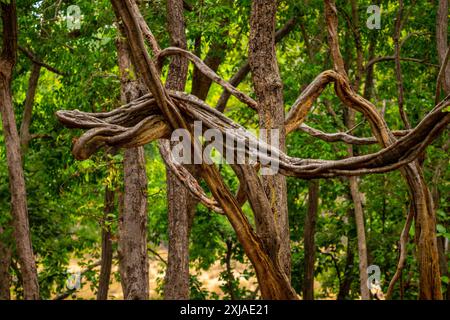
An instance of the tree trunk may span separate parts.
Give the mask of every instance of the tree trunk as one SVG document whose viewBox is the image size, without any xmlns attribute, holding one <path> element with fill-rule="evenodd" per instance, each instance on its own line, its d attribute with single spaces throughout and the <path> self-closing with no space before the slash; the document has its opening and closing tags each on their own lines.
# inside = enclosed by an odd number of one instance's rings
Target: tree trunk
<svg viewBox="0 0 450 320">
<path fill-rule="evenodd" d="M 10 300 L 10 293 L 11 277 L 9 271 L 10 266 L 11 262 L 12 251 L 10 247 L 6 242 L 7 241 L 2 241 L 4 230 L 0 225 L 0 300 Z"/>
<path fill-rule="evenodd" d="M 230 78 L 228 82 L 235 87 L 236 87 L 243 81 L 250 71 L 250 66 L 248 61 L 245 61 L 236 73 Z M 275 42 L 277 43 L 280 41 L 292 31 L 296 25 L 298 19 L 292 18 L 287 21 L 285 25 L 276 32 L 275 37 Z M 227 90 L 223 90 L 223 91 L 217 103 L 216 107 L 220 112 L 224 112 L 228 101 L 231 95 Z"/>
<path fill-rule="evenodd" d="M 3 131 L 5 142 L 8 167 L 11 198 L 11 207 L 13 219 L 15 241 L 23 280 L 24 292 L 24 298 L 28 300 L 39 299 L 39 289 L 36 265 L 33 253 L 29 223 L 26 195 L 26 191 L 20 146 L 20 141 L 15 119 L 11 90 L 12 72 L 16 61 L 17 49 L 17 21 L 15 1 L 11 1 L 7 4 L 1 3 L 3 27 L 3 48 L 0 60 L 0 112 L 2 117 Z"/>
<path fill-rule="evenodd" d="M 436 233 L 436 223 L 432 197 L 423 176 L 423 171 L 417 160 L 401 169 L 408 183 L 410 195 L 415 215 L 416 241 L 418 248 L 417 255 L 419 267 L 419 299 L 424 300 L 441 300 L 442 298 L 438 251 Z"/>
<path fill-rule="evenodd" d="M 122 209 L 119 218 L 119 238 L 118 242 L 119 260 L 119 268 L 121 276 L 121 281 L 125 299 L 130 300 L 145 300 L 149 298 L 149 270 L 147 250 L 147 179 L 145 167 L 144 147 L 137 147 L 124 150 L 124 192 Z M 131 79 L 131 66 L 129 46 L 126 41 L 118 40 L 117 45 L 119 65 L 121 76 L 121 99 L 123 103 L 127 103 L 139 97 L 143 93 L 137 80 Z"/>
<path fill-rule="evenodd" d="M 303 288 L 303 300 L 314 300 L 314 274 L 315 252 L 315 242 L 314 238 L 315 234 L 316 221 L 318 212 L 319 186 L 319 180 L 312 180 L 309 182 L 308 203 L 308 209 L 304 227 L 304 248 L 305 262 Z"/>
<path fill-rule="evenodd" d="M 448 46 L 448 24 L 449 4 L 449 0 L 439 0 L 438 11 L 437 9 L 436 32 L 437 48 L 438 54 L 438 58 L 439 64 L 442 64 L 445 57 Z M 448 95 L 450 92 L 450 63 L 448 63 L 446 69 L 444 73 L 443 86 L 445 94 Z"/>
<path fill-rule="evenodd" d="M 260 128 L 267 129 L 267 135 L 261 138 L 270 144 L 278 144 L 280 150 L 285 151 L 285 138 L 283 92 L 275 51 L 275 19 L 277 8 L 277 2 L 268 0 L 252 1 L 252 8 L 250 22 L 249 60 L 255 92 L 258 99 L 259 110 Z M 291 270 L 290 238 L 287 205 L 287 190 L 285 177 L 279 174 L 263 177 L 263 186 L 272 208 L 273 217 L 262 219 L 274 224 L 278 234 L 261 234 L 268 229 L 257 224 L 257 231 L 261 238 L 271 239 L 279 237 L 280 241 L 279 253 L 271 254 L 279 257 L 281 266 L 289 279 Z M 279 141 L 270 141 L 272 128 L 279 131 Z"/>
<path fill-rule="evenodd" d="M 20 141 L 22 150 L 22 154 L 25 154 L 28 149 L 29 143 L 31 139 L 30 131 L 29 131 L 32 119 L 32 113 L 34 101 L 35 96 L 37 89 L 41 66 L 39 64 L 33 63 L 29 81 L 23 113 L 23 117 L 20 129 Z"/>
<path fill-rule="evenodd" d="M 97 295 L 97 300 L 107 300 L 108 296 L 110 278 L 112 266 L 113 249 L 112 248 L 112 241 L 110 225 L 109 224 L 112 220 L 109 215 L 114 212 L 114 199 L 115 193 L 107 187 L 105 188 L 104 211 L 102 227 L 102 237 L 101 266 L 100 273 L 98 290 Z"/>
<path fill-rule="evenodd" d="M 354 255 L 352 246 L 352 242 L 350 238 L 348 238 L 346 258 L 346 263 L 344 271 L 344 277 L 340 286 L 339 289 L 337 300 L 344 300 L 348 298 L 351 287 L 352 281 L 353 283 L 353 273 Z"/>
<path fill-rule="evenodd" d="M 168 222 L 169 236 L 168 263 L 166 271 L 164 289 L 164 296 L 166 300 L 185 300 L 189 299 L 190 290 L 189 283 L 189 244 L 190 224 L 191 218 L 194 214 L 196 203 L 192 198 L 189 192 L 168 167 L 166 170 L 167 186 Z M 167 0 L 168 26 L 171 46 L 178 47 L 184 49 L 187 47 L 183 11 L 183 0 Z M 169 72 L 166 84 L 167 89 L 183 91 L 185 86 L 187 76 L 188 62 L 184 57 L 178 56 L 174 56 L 169 67 Z"/>
<path fill-rule="evenodd" d="M 367 262 L 367 251 L 365 234 L 364 219 L 364 215 L 361 198 L 356 177 L 349 177 L 350 190 L 354 206 L 355 224 L 356 224 L 358 243 L 359 270 L 361 297 L 362 300 L 370 300 L 370 293 L 367 284 L 368 277 L 367 272 L 368 263 Z"/>
<path fill-rule="evenodd" d="M 225 52 L 227 45 L 225 39 L 229 36 L 227 31 L 219 35 L 218 42 L 217 40 L 212 43 L 204 61 L 205 64 L 212 70 L 216 73 L 225 56 L 226 52 Z M 200 99 L 206 101 L 207 96 L 209 91 L 212 84 L 212 80 L 208 77 L 203 74 L 198 68 L 194 67 L 193 77 L 192 82 L 192 87 L 191 94 L 195 95 Z M 230 22 L 226 19 L 221 23 L 221 28 L 225 28 L 223 27 Z"/>
</svg>

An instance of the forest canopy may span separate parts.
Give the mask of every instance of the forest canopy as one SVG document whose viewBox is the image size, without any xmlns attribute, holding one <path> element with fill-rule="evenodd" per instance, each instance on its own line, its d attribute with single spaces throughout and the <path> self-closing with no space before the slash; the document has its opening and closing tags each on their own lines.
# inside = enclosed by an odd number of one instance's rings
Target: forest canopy
<svg viewBox="0 0 450 320">
<path fill-rule="evenodd" d="M 450 145 L 447 127 L 450 121 L 449 0 L 418 1 L 264 0 L 146 0 L 51 1 L 1 0 L 0 116 L 0 300 L 23 299 L 129 299 L 312 300 L 316 299 L 371 300 L 450 299 L 449 264 L 450 219 L 448 154 Z"/>
</svg>

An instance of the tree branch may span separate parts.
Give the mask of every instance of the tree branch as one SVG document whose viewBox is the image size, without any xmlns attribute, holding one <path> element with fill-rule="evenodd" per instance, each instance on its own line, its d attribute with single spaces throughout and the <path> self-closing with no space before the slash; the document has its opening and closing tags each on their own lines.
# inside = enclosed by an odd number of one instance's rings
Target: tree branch
<svg viewBox="0 0 450 320">
<path fill-rule="evenodd" d="M 45 68 L 46 69 L 51 72 L 62 76 L 66 76 L 69 74 L 66 72 L 61 71 L 56 68 L 53 67 L 39 59 L 35 54 L 28 49 L 22 46 L 18 46 L 19 50 L 23 53 L 35 64 Z"/>
</svg>

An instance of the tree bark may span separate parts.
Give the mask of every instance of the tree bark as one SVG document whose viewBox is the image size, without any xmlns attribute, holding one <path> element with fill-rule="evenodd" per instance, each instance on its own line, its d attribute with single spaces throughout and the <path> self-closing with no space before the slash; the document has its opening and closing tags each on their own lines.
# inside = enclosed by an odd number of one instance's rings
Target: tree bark
<svg viewBox="0 0 450 320">
<path fill-rule="evenodd" d="M 19 135 L 17 130 L 12 99 L 11 85 L 12 79 L 12 72 L 16 62 L 17 50 L 17 21 L 15 1 L 11 1 L 7 4 L 2 2 L 1 6 L 3 26 L 3 48 L 0 60 L 0 112 L 2 117 L 3 131 L 5 142 L 9 176 L 11 199 L 11 207 L 13 219 L 15 241 L 23 280 L 24 292 L 24 298 L 28 300 L 39 299 L 39 288 L 36 265 L 33 252 L 28 216 L 25 181 L 22 165 L 22 161 Z"/>
<path fill-rule="evenodd" d="M 285 141 L 284 112 L 282 82 L 280 76 L 275 50 L 275 20 L 278 2 L 267 0 L 252 1 L 252 6 L 250 22 L 249 57 L 249 63 L 255 92 L 258 100 L 260 128 L 267 129 L 267 135 L 261 138 L 269 144 L 278 144 L 280 150 L 285 151 Z M 278 234 L 271 234 L 267 235 L 261 234 L 266 228 L 257 223 L 257 232 L 263 238 L 271 239 L 279 237 L 280 245 L 278 256 L 280 260 L 280 265 L 290 279 L 291 265 L 290 238 L 287 205 L 287 190 L 285 177 L 279 174 L 263 177 L 263 186 L 272 208 L 273 216 L 263 220 L 274 224 Z M 270 141 L 271 129 L 279 130 L 279 141 Z M 271 256 L 277 256 L 276 252 Z"/>
<path fill-rule="evenodd" d="M 304 228 L 304 250 L 305 260 L 303 288 L 303 300 L 314 300 L 314 275 L 315 253 L 316 248 L 314 239 L 315 233 L 316 222 L 318 211 L 319 187 L 319 180 L 312 180 L 309 182 L 308 201 L 308 208 Z"/>
<path fill-rule="evenodd" d="M 437 15 L 436 30 L 437 47 L 439 62 L 442 65 L 444 61 L 448 47 L 448 20 L 449 4 L 448 0 L 439 0 L 439 3 Z M 438 247 L 440 266 L 441 275 L 445 275 L 448 276 L 449 272 L 448 268 L 447 257 L 444 246 L 444 239 L 442 236 L 438 241 Z M 446 96 L 450 93 L 450 63 L 448 63 L 444 73 L 443 83 L 441 84 L 444 90 L 443 90 Z M 447 291 L 445 294 L 445 298 L 450 301 L 450 285 L 447 285 Z M 435 198 L 435 202 L 439 201 Z M 437 100 L 440 97 L 436 97 Z"/>
<path fill-rule="evenodd" d="M 211 46 L 208 52 L 204 61 L 207 66 L 211 68 L 216 73 L 220 65 L 225 58 L 227 45 L 225 41 L 226 37 L 228 37 L 228 32 L 223 32 L 220 36 L 220 41 L 214 41 Z M 192 87 L 191 94 L 195 95 L 200 99 L 206 101 L 207 96 L 209 91 L 212 84 L 212 80 L 208 77 L 203 74 L 198 68 L 194 67 L 193 77 L 192 82 Z M 221 22 L 222 28 L 229 22 L 226 20 Z"/>
<path fill-rule="evenodd" d="M 361 198 L 356 177 L 349 177 L 350 190 L 354 206 L 355 224 L 356 224 L 358 243 L 359 270 L 361 297 L 362 300 L 370 300 L 370 293 L 367 284 L 368 277 L 367 272 L 368 263 L 367 262 L 367 251 L 365 233 L 364 219 L 364 215 Z"/>
<path fill-rule="evenodd" d="M 248 61 L 245 61 L 236 73 L 230 78 L 228 82 L 235 87 L 236 87 L 243 81 L 250 71 L 250 66 Z M 292 18 L 288 20 L 284 26 L 276 32 L 275 37 L 275 42 L 277 43 L 290 33 L 294 28 L 297 22 L 297 18 Z M 224 90 L 221 95 L 217 103 L 216 107 L 220 112 L 224 112 L 228 101 L 231 95 L 227 90 Z"/>
<path fill-rule="evenodd" d="M 354 254 L 352 246 L 352 239 L 348 238 L 346 258 L 346 263 L 344 271 L 344 277 L 340 285 L 337 300 L 344 300 L 348 298 L 351 287 L 351 285 L 353 281 L 353 270 L 354 258 Z M 350 212 L 348 214 L 350 217 Z"/>
<path fill-rule="evenodd" d="M 119 267 L 125 300 L 145 300 L 149 298 L 149 270 L 147 250 L 147 177 L 145 167 L 144 147 L 129 148 L 124 151 L 124 191 L 122 211 L 119 214 L 119 238 L 118 242 L 119 260 Z M 127 103 L 139 97 L 142 93 L 138 80 L 131 79 L 131 56 L 129 47 L 126 41 L 119 39 L 117 42 L 117 46 L 119 65 L 121 76 L 121 99 L 123 103 Z"/>
<path fill-rule="evenodd" d="M 10 292 L 11 278 L 9 271 L 10 266 L 11 262 L 12 251 L 10 247 L 6 242 L 7 241 L 2 241 L 4 230 L 0 225 L 0 300 L 11 300 Z"/>
<path fill-rule="evenodd" d="M 190 196 L 189 192 L 173 173 L 166 167 L 167 186 L 168 220 L 169 236 L 168 261 L 165 278 L 164 291 L 164 296 L 166 300 L 185 300 L 189 299 L 190 290 L 189 283 L 189 245 L 190 223 L 195 211 L 196 201 Z M 183 13 L 183 0 L 167 0 L 168 26 L 171 46 L 187 49 L 185 30 L 185 25 Z M 169 71 L 166 85 L 167 89 L 182 91 L 184 90 L 187 76 L 188 66 L 188 61 L 184 57 L 178 56 L 174 56 L 169 67 Z"/>
<path fill-rule="evenodd" d="M 351 197 L 354 205 L 355 222 L 357 231 L 359 266 L 360 289 L 361 293 L 361 300 L 370 300 L 370 293 L 367 284 L 368 277 L 367 272 L 368 263 L 367 260 L 367 251 L 364 221 L 364 214 L 357 176 L 348 177 Z M 352 18 L 355 29 L 354 36 L 355 34 L 356 60 L 356 76 L 354 86 L 354 90 L 358 93 L 363 74 L 363 51 L 361 41 L 359 18 L 358 13 L 358 6 L 356 0 L 351 0 L 352 14 Z M 346 125 L 348 129 L 352 129 L 355 125 L 355 111 L 349 108 L 347 112 Z M 348 148 L 348 153 L 349 157 L 354 156 L 354 149 L 351 144 Z"/>
<path fill-rule="evenodd" d="M 448 47 L 448 24 L 449 4 L 449 0 L 439 0 L 436 23 L 436 32 L 437 48 L 439 64 L 442 64 Z M 450 63 L 449 63 L 444 74 L 443 88 L 446 95 L 450 94 Z"/>
<path fill-rule="evenodd" d="M 97 300 L 107 300 L 108 296 L 110 278 L 111 274 L 113 253 L 112 244 L 112 238 L 111 229 L 109 224 L 112 220 L 109 215 L 114 212 L 114 204 L 115 192 L 107 187 L 105 188 L 104 211 L 102 227 L 102 238 L 101 261 L 99 283 L 97 295 Z"/>
<path fill-rule="evenodd" d="M 32 119 L 32 113 L 34 102 L 35 95 L 37 90 L 41 67 L 39 64 L 33 63 L 28 85 L 24 107 L 23 114 L 22 122 L 20 128 L 20 141 L 22 150 L 22 154 L 25 154 L 28 149 L 29 143 L 31 139 L 30 131 L 30 127 Z"/>
</svg>

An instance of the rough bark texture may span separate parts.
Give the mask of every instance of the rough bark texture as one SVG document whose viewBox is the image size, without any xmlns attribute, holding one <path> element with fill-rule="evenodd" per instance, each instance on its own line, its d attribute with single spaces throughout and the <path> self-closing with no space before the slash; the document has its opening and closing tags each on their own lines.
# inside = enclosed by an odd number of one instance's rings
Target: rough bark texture
<svg viewBox="0 0 450 320">
<path fill-rule="evenodd" d="M 189 299 L 190 288 L 189 285 L 189 237 L 190 221 L 194 213 L 196 203 L 188 191 L 171 170 L 166 168 L 167 184 L 168 222 L 169 234 L 168 265 L 166 271 L 164 289 L 164 297 L 168 300 L 184 300 Z M 168 26 L 171 46 L 187 49 L 182 0 L 167 0 Z M 173 56 L 169 69 L 168 77 L 166 83 L 167 89 L 184 91 L 187 76 L 188 64 L 187 59 L 181 56 Z"/>
<path fill-rule="evenodd" d="M 19 257 L 20 270 L 22 274 L 25 299 L 39 299 L 39 289 L 36 265 L 33 253 L 29 223 L 24 175 L 22 164 L 19 135 L 17 130 L 12 99 L 11 86 L 13 68 L 16 62 L 17 48 L 17 21 L 15 1 L 10 1 L 10 4 L 1 3 L 2 18 L 3 24 L 3 46 L 0 61 L 0 113 L 1 113 L 6 150 L 11 198 L 11 205 L 17 253 Z"/>
<path fill-rule="evenodd" d="M 258 102 L 260 128 L 267 129 L 267 136 L 260 138 L 269 143 L 278 144 L 280 150 L 285 151 L 285 137 L 283 91 L 275 50 L 275 19 L 277 8 L 277 2 L 268 0 L 252 1 L 252 9 L 250 21 L 249 60 L 254 88 Z M 262 238 L 273 242 L 272 238 L 279 237 L 280 241 L 279 257 L 281 266 L 286 274 L 290 279 L 291 264 L 289 222 L 288 220 L 286 178 L 279 174 L 263 177 L 263 186 L 270 203 L 273 213 L 273 218 L 263 220 L 270 223 L 274 223 L 278 234 L 263 234 L 266 227 L 257 224 L 258 233 Z M 270 142 L 270 133 L 271 129 L 279 130 L 279 141 Z"/>
<path fill-rule="evenodd" d="M 191 196 L 185 187 L 171 171 L 167 168 L 167 179 L 168 183 L 167 190 L 167 198 L 169 206 L 168 217 L 169 236 L 168 261 L 165 278 L 164 291 L 164 298 L 167 300 L 184 300 L 189 299 L 190 290 L 189 283 L 189 233 L 190 217 L 194 207 L 188 201 L 193 201 Z"/>
<path fill-rule="evenodd" d="M 439 63 L 442 64 L 448 48 L 448 24 L 449 4 L 449 0 L 439 0 L 438 8 L 437 12 L 436 29 L 437 50 L 438 52 Z M 448 64 L 446 69 L 444 73 L 444 78 L 443 85 L 444 91 L 447 96 L 450 92 L 450 64 Z"/>
<path fill-rule="evenodd" d="M 105 190 L 104 209 L 104 213 L 102 227 L 102 235 L 101 258 L 101 265 L 100 270 L 99 283 L 97 295 L 97 300 L 107 300 L 108 296 L 109 285 L 111 273 L 113 254 L 112 241 L 112 237 L 111 230 L 109 224 L 112 221 L 109 215 L 114 212 L 114 204 L 115 192 L 107 187 Z"/>
<path fill-rule="evenodd" d="M 28 85 L 24 107 L 22 122 L 20 128 L 20 141 L 23 154 L 27 151 L 29 143 L 31 139 L 30 131 L 30 127 L 32 118 L 32 113 L 35 95 L 37 90 L 40 73 L 41 66 L 39 64 L 33 63 Z"/>
<path fill-rule="evenodd" d="M 10 247 L 1 237 L 4 237 L 3 232 L 4 234 L 4 230 L 0 225 L 0 300 L 10 300 L 11 297 L 10 294 L 11 277 L 9 271 L 11 260 L 12 251 Z"/>
<path fill-rule="evenodd" d="M 137 147 L 124 150 L 124 186 L 123 207 L 120 213 L 119 220 L 119 239 L 118 243 L 119 259 L 119 266 L 121 277 L 121 281 L 125 299 L 130 300 L 145 300 L 149 298 L 149 281 L 148 266 L 147 243 L 147 177 L 145 167 L 144 147 Z M 118 39 L 117 43 L 119 66 L 121 74 L 121 100 L 125 103 L 138 98 L 142 93 L 138 80 L 130 79 L 131 59 L 130 50 L 126 42 Z"/>
<path fill-rule="evenodd" d="M 235 87 L 236 87 L 243 81 L 250 71 L 250 66 L 248 61 L 245 61 L 236 73 L 232 76 L 228 82 Z M 275 41 L 276 43 L 280 41 L 291 32 L 294 28 L 297 22 L 297 18 L 292 18 L 288 20 L 284 26 L 276 32 L 275 37 Z M 216 107 L 220 112 L 224 112 L 228 101 L 231 95 L 228 91 L 224 90 L 221 95 L 217 103 Z"/>
<path fill-rule="evenodd" d="M 304 270 L 303 293 L 303 300 L 314 300 L 314 275 L 315 253 L 315 242 L 314 238 L 315 234 L 316 221 L 318 212 L 319 186 L 319 180 L 312 180 L 309 182 L 308 197 L 308 208 L 304 228 L 304 247 L 305 265 Z"/>
<path fill-rule="evenodd" d="M 442 87 L 445 95 L 450 94 L 450 63 L 446 61 L 449 49 L 448 42 L 448 24 L 449 4 L 448 0 L 439 0 L 437 15 L 436 30 L 437 47 L 439 62 L 443 68 L 445 63 L 448 65 L 443 69 Z M 446 238 L 441 237 L 438 239 L 438 247 L 440 266 L 441 275 L 449 276 L 449 272 L 446 252 L 444 243 Z M 447 285 L 447 290 L 445 294 L 445 299 L 450 300 L 450 285 Z M 439 195 L 437 191 L 438 196 L 434 198 L 435 204 L 439 202 Z M 448 142 L 442 149 L 448 150 Z M 438 170 L 440 170 L 440 164 L 438 164 Z M 435 172 L 435 176 L 440 174 Z M 439 99 L 438 95 L 435 99 Z"/>
</svg>

